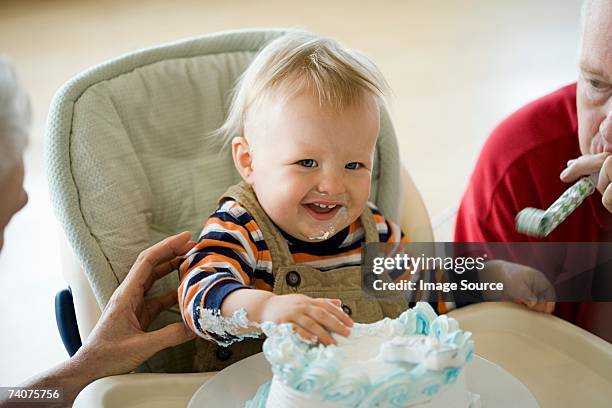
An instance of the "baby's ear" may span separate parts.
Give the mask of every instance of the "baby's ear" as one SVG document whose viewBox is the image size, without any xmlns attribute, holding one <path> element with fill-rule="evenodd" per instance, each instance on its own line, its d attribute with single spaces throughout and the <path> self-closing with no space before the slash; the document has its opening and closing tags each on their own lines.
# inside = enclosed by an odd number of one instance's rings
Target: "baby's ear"
<svg viewBox="0 0 612 408">
<path fill-rule="evenodd" d="M 244 180 L 249 184 L 253 184 L 252 175 L 253 171 L 252 162 L 251 152 L 249 144 L 246 138 L 242 137 L 234 137 L 232 140 L 232 152 L 234 163 L 238 171 Z"/>
</svg>

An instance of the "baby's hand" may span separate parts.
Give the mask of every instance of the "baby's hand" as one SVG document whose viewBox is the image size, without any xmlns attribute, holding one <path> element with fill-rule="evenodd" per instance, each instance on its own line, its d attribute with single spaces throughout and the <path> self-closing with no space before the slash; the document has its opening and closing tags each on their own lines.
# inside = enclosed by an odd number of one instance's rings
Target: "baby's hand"
<svg viewBox="0 0 612 408">
<path fill-rule="evenodd" d="M 329 332 L 334 332 L 344 336 L 348 336 L 353 322 L 351 318 L 342 311 L 340 300 L 335 299 L 315 298 L 299 294 L 292 294 L 288 295 L 275 295 L 266 299 L 262 306 L 262 321 L 271 321 L 277 323 L 292 323 L 296 332 L 307 341 L 318 341 L 323 345 L 337 344 Z"/>
</svg>

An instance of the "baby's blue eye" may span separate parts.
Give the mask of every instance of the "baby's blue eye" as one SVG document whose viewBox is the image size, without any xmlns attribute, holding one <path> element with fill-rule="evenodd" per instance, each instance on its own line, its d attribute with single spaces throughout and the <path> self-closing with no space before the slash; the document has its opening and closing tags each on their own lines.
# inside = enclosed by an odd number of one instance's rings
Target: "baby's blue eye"
<svg viewBox="0 0 612 408">
<path fill-rule="evenodd" d="M 298 164 L 302 165 L 301 166 L 310 168 L 315 167 L 317 166 L 317 162 L 315 160 L 311 159 L 304 159 L 299 161 L 298 160 Z"/>
<path fill-rule="evenodd" d="M 347 169 L 354 170 L 359 168 L 363 166 L 360 163 L 356 162 L 351 162 L 345 165 L 346 170 Z"/>
</svg>

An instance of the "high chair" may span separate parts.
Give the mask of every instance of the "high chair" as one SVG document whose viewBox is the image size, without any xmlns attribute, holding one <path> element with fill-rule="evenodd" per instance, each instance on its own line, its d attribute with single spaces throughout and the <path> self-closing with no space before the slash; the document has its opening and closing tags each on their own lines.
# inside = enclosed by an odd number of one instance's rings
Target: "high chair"
<svg viewBox="0 0 612 408">
<path fill-rule="evenodd" d="M 231 89 L 260 48 L 273 39 L 283 34 L 285 30 L 244 30 L 212 34 L 133 52 L 95 66 L 69 81 L 57 93 L 51 106 L 46 133 L 47 170 L 55 213 L 63 227 L 66 240 L 62 239 L 63 273 L 70 288 L 59 293 L 56 299 L 58 326 L 68 352 L 72 355 L 91 331 L 114 290 L 124 278 L 140 251 L 170 235 L 189 229 L 197 237 L 204 221 L 225 189 L 239 180 L 229 149 L 222 151 L 205 136 L 220 126 L 224 120 Z M 413 241 L 432 241 L 433 237 L 429 217 L 420 195 L 408 174 L 401 168 L 397 143 L 391 121 L 386 111 L 382 111 L 373 172 L 371 199 L 390 220 L 399 221 Z M 158 372 L 183 371 L 172 363 L 177 355 L 191 352 L 190 344 L 160 353 L 140 370 Z M 179 274 L 171 274 L 155 284 L 149 296 L 177 287 Z M 162 314 L 153 324 L 153 328 L 180 320 L 177 308 Z"/>
</svg>

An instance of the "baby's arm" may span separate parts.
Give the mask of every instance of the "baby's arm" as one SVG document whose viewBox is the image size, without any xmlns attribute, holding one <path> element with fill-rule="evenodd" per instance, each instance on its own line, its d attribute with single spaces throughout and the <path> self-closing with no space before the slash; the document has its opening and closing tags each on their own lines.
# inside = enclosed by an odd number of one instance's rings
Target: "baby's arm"
<svg viewBox="0 0 612 408">
<path fill-rule="evenodd" d="M 225 345 L 235 341 L 242 330 L 237 326 L 232 327 L 230 319 L 222 319 L 221 314 L 221 304 L 226 296 L 236 290 L 251 288 L 258 255 L 257 248 L 246 226 L 253 219 L 234 201 L 222 204 L 212 216 L 208 219 L 197 244 L 183 259 L 179 268 L 181 283 L 178 290 L 179 304 L 184 322 L 198 335 Z"/>
<path fill-rule="evenodd" d="M 238 310 L 245 309 L 250 320 L 258 322 L 270 321 L 278 323 L 292 323 L 295 331 L 305 339 L 313 342 L 319 340 L 323 345 L 336 344 L 329 332 L 334 332 L 347 337 L 350 333 L 349 327 L 353 324 L 352 319 L 342 311 L 340 299 L 313 298 L 300 294 L 278 295 L 266 291 L 254 289 L 240 289 L 231 293 L 224 299 L 221 310 L 223 316 L 231 316 Z"/>
</svg>

